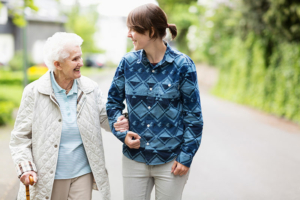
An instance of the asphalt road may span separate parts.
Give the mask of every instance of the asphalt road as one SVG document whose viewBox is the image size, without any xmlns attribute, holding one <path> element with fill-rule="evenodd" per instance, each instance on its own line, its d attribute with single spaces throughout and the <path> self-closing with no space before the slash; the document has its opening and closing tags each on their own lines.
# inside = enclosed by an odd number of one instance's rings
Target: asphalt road
<svg viewBox="0 0 300 200">
<path fill-rule="evenodd" d="M 209 94 L 204 87 L 200 87 L 204 122 L 204 126 L 202 143 L 192 163 L 190 175 L 183 194 L 183 200 L 300 200 L 300 130 L 299 126 L 249 108 L 245 106 L 239 105 L 219 99 Z M 103 137 L 107 168 L 109 173 L 112 195 L 112 200 L 123 200 L 122 182 L 121 143 L 112 133 L 103 132 Z M 95 75 L 93 79 L 98 82 L 105 95 L 110 86 L 114 72 L 104 72 L 108 74 L 99 76 Z M 93 200 L 97 200 L 101 199 L 100 194 L 94 191 L 93 196 Z M 152 200 L 154 200 L 154 191 L 152 194 Z"/>
<path fill-rule="evenodd" d="M 185 188 L 183 195 L 183 200 L 300 200 L 300 128 L 295 124 L 267 115 L 245 106 L 239 105 L 219 99 L 209 94 L 205 88 L 200 85 L 204 123 L 204 127 L 202 143 L 196 155 L 192 164 L 190 176 Z M 112 200 L 123 200 L 122 181 L 121 150 L 122 144 L 113 134 L 103 131 L 103 137 L 107 168 L 109 173 L 112 196 Z M 10 128 L 0 129 L 0 151 L 1 155 L 0 170 L 0 200 L 14 200 L 18 188 L 16 175 L 8 147 Z M 103 73 L 93 75 L 92 79 L 98 82 L 104 94 L 107 94 L 114 72 L 112 71 L 104 71 Z M 101 200 L 100 194 L 94 190 L 93 195 L 93 200 Z M 153 193 L 152 200 L 155 199 Z"/>
</svg>

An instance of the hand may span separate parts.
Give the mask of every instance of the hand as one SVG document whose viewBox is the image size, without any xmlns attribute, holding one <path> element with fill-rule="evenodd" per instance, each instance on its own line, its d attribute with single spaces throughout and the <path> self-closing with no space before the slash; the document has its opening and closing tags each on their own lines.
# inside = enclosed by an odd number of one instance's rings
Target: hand
<svg viewBox="0 0 300 200">
<path fill-rule="evenodd" d="M 127 118 L 126 118 L 122 115 L 120 116 L 119 116 L 117 121 L 118 122 L 114 123 L 114 127 L 116 131 L 121 131 L 121 132 L 125 131 L 129 129 L 129 123 Z"/>
<path fill-rule="evenodd" d="M 139 149 L 140 147 L 140 139 L 141 137 L 136 133 L 129 131 L 126 136 L 125 139 L 125 143 L 129 148 L 134 149 Z"/>
<path fill-rule="evenodd" d="M 29 180 L 29 176 L 32 176 L 34 180 L 34 185 L 37 181 L 37 176 L 36 172 L 32 171 L 28 171 L 28 172 L 23 173 L 21 177 L 20 176 L 20 180 L 24 185 L 28 186 L 30 182 Z"/>
<path fill-rule="evenodd" d="M 186 175 L 189 169 L 189 167 L 187 167 L 176 161 L 174 161 L 171 171 L 171 173 L 175 174 L 173 175 L 178 175 L 183 176 L 181 175 Z"/>
</svg>

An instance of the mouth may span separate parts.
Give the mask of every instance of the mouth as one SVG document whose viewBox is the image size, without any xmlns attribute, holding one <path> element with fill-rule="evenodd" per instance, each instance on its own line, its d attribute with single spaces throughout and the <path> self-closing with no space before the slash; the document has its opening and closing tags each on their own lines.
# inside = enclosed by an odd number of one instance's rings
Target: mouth
<svg viewBox="0 0 300 200">
<path fill-rule="evenodd" d="M 76 72 L 80 72 L 80 68 L 75 68 L 74 71 Z"/>
</svg>

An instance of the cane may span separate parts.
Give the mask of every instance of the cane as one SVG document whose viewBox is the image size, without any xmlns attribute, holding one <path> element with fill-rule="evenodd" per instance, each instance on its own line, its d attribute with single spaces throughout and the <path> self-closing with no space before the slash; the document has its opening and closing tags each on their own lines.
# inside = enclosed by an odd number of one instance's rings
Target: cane
<svg viewBox="0 0 300 200">
<path fill-rule="evenodd" d="M 26 200 L 30 200 L 30 194 L 29 189 L 29 185 L 24 186 L 26 187 Z M 29 184 L 32 185 L 34 184 L 34 181 L 32 176 L 29 176 Z"/>
</svg>

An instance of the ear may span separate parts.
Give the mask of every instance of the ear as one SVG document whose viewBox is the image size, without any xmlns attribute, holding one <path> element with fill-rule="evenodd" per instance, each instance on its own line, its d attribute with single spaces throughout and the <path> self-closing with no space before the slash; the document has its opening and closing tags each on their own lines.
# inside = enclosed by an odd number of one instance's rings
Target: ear
<svg viewBox="0 0 300 200">
<path fill-rule="evenodd" d="M 154 27 L 151 27 L 151 33 L 152 31 L 150 38 L 154 38 L 153 37 L 155 33 L 155 31 Z"/>
<path fill-rule="evenodd" d="M 58 61 L 54 61 L 54 63 L 53 63 L 56 69 L 58 70 L 62 70 L 62 67 L 60 62 Z"/>
</svg>

